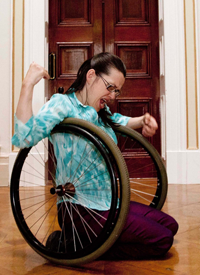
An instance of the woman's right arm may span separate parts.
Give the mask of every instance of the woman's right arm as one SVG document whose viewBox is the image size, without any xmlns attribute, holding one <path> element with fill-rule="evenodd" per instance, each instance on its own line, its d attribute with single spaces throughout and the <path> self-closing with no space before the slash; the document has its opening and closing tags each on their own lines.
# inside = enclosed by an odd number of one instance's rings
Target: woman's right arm
<svg viewBox="0 0 200 275">
<path fill-rule="evenodd" d="M 34 145 L 44 138 L 49 136 L 50 133 L 53 128 L 66 117 L 67 117 L 70 110 L 70 105 L 68 97 L 62 98 L 65 96 L 58 94 L 53 95 L 49 101 L 41 108 L 36 116 L 33 115 L 32 110 L 32 103 L 33 89 L 36 84 L 43 78 L 49 79 L 49 76 L 46 70 L 42 67 L 34 63 L 32 63 L 23 82 L 20 97 L 15 116 L 15 132 L 12 138 L 12 144 L 20 148 L 29 147 Z"/>
<path fill-rule="evenodd" d="M 31 118 L 33 114 L 32 109 L 32 102 L 34 86 L 43 78 L 45 79 L 49 79 L 49 75 L 47 71 L 42 67 L 34 62 L 30 65 L 30 66 L 28 71 L 23 81 L 20 96 L 19 101 L 17 106 L 16 115 L 19 120 L 25 124 Z"/>
</svg>

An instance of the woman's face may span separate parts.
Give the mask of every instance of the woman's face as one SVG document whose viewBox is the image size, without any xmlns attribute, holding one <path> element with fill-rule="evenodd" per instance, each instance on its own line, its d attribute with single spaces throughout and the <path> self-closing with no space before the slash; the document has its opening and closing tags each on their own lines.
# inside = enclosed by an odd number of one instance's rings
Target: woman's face
<svg viewBox="0 0 200 275">
<path fill-rule="evenodd" d="M 117 70 L 118 69 L 111 68 L 109 72 L 109 75 L 103 74 L 101 74 L 101 77 L 96 75 L 94 70 L 91 70 L 91 75 L 88 74 L 87 79 L 86 90 L 87 104 L 92 107 L 98 112 L 105 107 L 105 104 L 109 104 L 111 100 L 115 99 L 115 92 L 111 92 L 107 90 L 106 86 L 110 84 L 114 86 L 113 89 L 120 90 L 121 90 L 122 87 L 125 81 L 124 74 Z"/>
</svg>

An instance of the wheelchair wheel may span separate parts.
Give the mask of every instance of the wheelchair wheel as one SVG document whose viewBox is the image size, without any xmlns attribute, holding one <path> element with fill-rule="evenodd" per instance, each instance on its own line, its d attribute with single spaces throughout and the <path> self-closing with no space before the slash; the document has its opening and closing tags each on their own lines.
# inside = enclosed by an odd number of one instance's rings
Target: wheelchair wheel
<svg viewBox="0 0 200 275">
<path fill-rule="evenodd" d="M 30 246 L 39 254 L 54 263 L 74 266 L 89 262 L 99 257 L 109 249 L 120 235 L 128 213 L 130 198 L 129 178 L 126 165 L 119 149 L 110 137 L 98 127 L 83 120 L 67 118 L 63 123 L 56 126 L 51 133 L 50 141 L 54 145 L 48 146 L 46 139 L 40 142 L 37 146 L 21 149 L 18 154 L 12 172 L 10 193 L 12 209 L 16 223 L 21 233 Z M 52 159 L 53 166 L 46 170 L 48 158 Z M 50 148 L 48 154 L 46 151 L 49 146 Z"/>
<path fill-rule="evenodd" d="M 168 182 L 165 167 L 160 156 L 156 150 L 142 135 L 135 131 L 129 128 L 122 126 L 113 128 L 118 138 L 118 145 L 126 162 L 129 174 L 131 195 L 131 200 L 145 204 L 158 209 L 161 209 L 165 201 L 167 194 Z"/>
</svg>

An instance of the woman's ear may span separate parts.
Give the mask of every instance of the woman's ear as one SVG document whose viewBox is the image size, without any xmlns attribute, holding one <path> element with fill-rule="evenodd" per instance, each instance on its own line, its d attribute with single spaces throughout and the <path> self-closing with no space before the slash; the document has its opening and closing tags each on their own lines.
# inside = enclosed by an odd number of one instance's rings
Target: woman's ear
<svg viewBox="0 0 200 275">
<path fill-rule="evenodd" d="M 86 81 L 89 83 L 87 84 L 92 84 L 96 78 L 97 77 L 94 69 L 90 69 L 90 71 L 89 69 L 86 75 Z"/>
</svg>

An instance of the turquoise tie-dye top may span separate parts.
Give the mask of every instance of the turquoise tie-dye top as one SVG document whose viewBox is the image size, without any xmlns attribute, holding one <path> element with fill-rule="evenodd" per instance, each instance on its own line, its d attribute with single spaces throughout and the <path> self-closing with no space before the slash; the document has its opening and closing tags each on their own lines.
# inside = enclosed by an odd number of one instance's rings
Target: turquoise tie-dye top
<svg viewBox="0 0 200 275">
<path fill-rule="evenodd" d="M 114 132 L 111 127 L 104 126 L 99 119 L 98 114 L 94 108 L 90 106 L 84 105 L 79 101 L 74 93 L 67 95 L 57 94 L 53 95 L 49 101 L 41 108 L 37 115 L 31 117 L 26 124 L 22 123 L 15 115 L 15 132 L 12 138 L 12 144 L 21 148 L 33 146 L 45 137 L 49 137 L 51 142 L 53 143 L 55 156 L 57 160 L 56 177 L 56 182 L 57 186 L 66 182 L 73 181 L 76 191 L 74 198 L 65 198 L 65 200 L 70 201 L 74 203 L 81 204 L 86 207 L 101 210 L 108 210 L 110 207 L 111 195 L 109 182 L 110 177 L 103 159 L 95 149 L 93 145 L 84 140 L 77 137 L 62 133 L 50 136 L 51 131 L 55 126 L 68 117 L 79 118 L 93 123 L 103 130 L 117 143 L 117 140 Z M 114 122 L 125 126 L 130 118 L 117 113 L 114 113 L 111 117 Z M 58 202 L 62 202 L 63 198 L 60 198 Z M 69 177 L 73 174 L 73 179 Z"/>
</svg>

